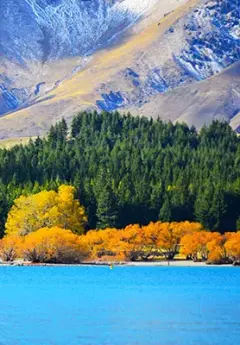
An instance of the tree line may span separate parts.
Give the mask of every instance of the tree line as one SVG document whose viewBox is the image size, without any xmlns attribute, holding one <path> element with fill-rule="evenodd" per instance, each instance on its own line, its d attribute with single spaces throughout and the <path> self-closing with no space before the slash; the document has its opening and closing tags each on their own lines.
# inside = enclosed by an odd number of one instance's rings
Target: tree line
<svg viewBox="0 0 240 345">
<path fill-rule="evenodd" d="M 133 224 L 121 229 L 113 228 L 108 228 L 86 231 L 87 217 L 84 208 L 75 197 L 75 187 L 68 185 L 60 185 L 56 191 L 44 191 L 26 196 L 22 195 L 16 199 L 7 216 L 5 236 L 0 241 L 0 257 L 5 261 L 12 261 L 18 257 L 32 262 L 49 263 L 78 263 L 88 260 L 104 260 L 127 261 L 162 259 L 172 260 L 179 254 L 188 259 L 206 261 L 217 264 L 239 262 L 240 258 L 240 231 L 221 234 L 217 232 L 206 231 L 200 223 L 187 221 L 175 222 L 151 222 L 147 225 Z"/>
<path fill-rule="evenodd" d="M 234 263 L 239 264 L 240 260 L 240 232 L 229 232 L 222 235 L 217 232 L 204 231 L 200 223 L 183 222 L 161 222 L 151 223 L 146 226 L 130 225 L 123 229 L 108 228 L 103 230 L 90 230 L 86 234 L 78 235 L 69 230 L 56 226 L 49 228 L 42 228 L 24 235 L 14 234 L 5 236 L 0 242 L 0 257 L 5 261 L 12 261 L 19 258 L 36 263 L 66 263 L 71 264 L 76 263 L 98 261 L 117 262 L 121 261 L 156 260 L 162 259 L 171 260 L 180 254 L 182 258 L 197 261 L 205 261 L 216 264 L 227 264 Z"/>
<path fill-rule="evenodd" d="M 240 144 L 238 137 L 228 124 L 216 121 L 197 132 L 195 128 L 182 124 L 165 123 L 159 119 L 155 121 L 144 117 L 134 117 L 129 114 L 121 116 L 118 112 L 110 113 L 83 112 L 74 117 L 69 129 L 64 119 L 51 128 L 47 137 L 32 140 L 26 145 L 19 145 L 12 148 L 0 150 L 0 219 L 1 235 L 4 233 L 8 213 L 15 199 L 22 195 L 26 196 L 44 191 L 56 191 L 61 184 L 69 184 L 75 187 L 77 199 L 85 209 L 88 221 L 84 223 L 84 229 L 124 228 L 129 224 L 147 225 L 151 222 L 181 222 L 186 220 L 201 223 L 205 229 L 213 231 L 235 231 L 240 225 Z"/>
</svg>

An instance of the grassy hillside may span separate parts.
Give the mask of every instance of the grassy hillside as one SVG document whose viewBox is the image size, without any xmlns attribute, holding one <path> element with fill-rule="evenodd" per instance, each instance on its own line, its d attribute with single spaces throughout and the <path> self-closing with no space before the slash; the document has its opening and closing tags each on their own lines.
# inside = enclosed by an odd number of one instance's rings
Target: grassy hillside
<svg viewBox="0 0 240 345">
<path fill-rule="evenodd" d="M 21 137 L 41 135 L 46 132 L 49 127 L 63 116 L 67 119 L 72 118 L 74 114 L 83 109 L 89 109 L 97 107 L 95 103 L 100 98 L 103 92 L 107 92 L 113 88 L 128 90 L 133 90 L 133 85 L 128 83 L 125 79 L 121 77 L 121 73 L 127 68 L 142 63 L 141 70 L 145 75 L 150 68 L 158 63 L 160 49 L 163 60 L 171 56 L 171 52 L 161 48 L 161 39 L 165 32 L 179 19 L 184 16 L 195 6 L 199 3 L 199 0 L 173 0 L 166 2 L 161 0 L 159 3 L 148 17 L 141 21 L 132 29 L 126 32 L 124 36 L 106 49 L 100 51 L 93 55 L 83 68 L 78 72 L 74 74 L 68 72 L 73 69 L 73 65 L 77 63 L 77 59 L 72 59 L 62 60 L 37 67 L 38 73 L 34 70 L 33 75 L 38 75 L 38 82 L 47 77 L 49 87 L 51 87 L 54 79 L 61 73 L 70 76 L 63 79 L 59 86 L 55 88 L 51 91 L 35 99 L 26 107 L 0 119 L 0 139 L 16 137 Z M 21 79 L 26 80 L 25 75 Z M 108 84 L 106 90 L 104 84 Z M 149 59 L 149 64 L 145 64 Z"/>
</svg>

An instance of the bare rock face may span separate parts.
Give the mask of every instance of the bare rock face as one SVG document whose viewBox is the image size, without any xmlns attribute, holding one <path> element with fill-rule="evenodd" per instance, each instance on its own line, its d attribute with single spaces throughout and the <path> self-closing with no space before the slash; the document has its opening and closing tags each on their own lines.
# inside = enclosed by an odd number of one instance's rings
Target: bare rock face
<svg viewBox="0 0 240 345">
<path fill-rule="evenodd" d="M 187 36 L 186 43 L 181 52 L 176 58 L 177 63 L 189 74 L 193 76 L 197 80 L 203 80 L 213 75 L 222 71 L 222 70 L 240 59 L 240 0 L 221 1 L 211 1 L 195 9 L 192 14 L 187 17 L 184 25 L 184 29 Z"/>
</svg>

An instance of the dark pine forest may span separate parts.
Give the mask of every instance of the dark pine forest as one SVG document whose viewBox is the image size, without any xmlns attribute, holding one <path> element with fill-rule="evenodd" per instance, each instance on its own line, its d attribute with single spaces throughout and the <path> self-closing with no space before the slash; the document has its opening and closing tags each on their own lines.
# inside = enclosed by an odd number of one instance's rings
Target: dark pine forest
<svg viewBox="0 0 240 345">
<path fill-rule="evenodd" d="M 3 235 L 7 214 L 15 198 L 22 194 L 36 193 L 44 189 L 56 189 L 61 183 L 69 183 L 76 187 L 78 197 L 88 213 L 88 228 L 122 227 L 133 223 L 147 224 L 151 221 L 181 221 L 185 220 L 201 222 L 205 228 L 214 231 L 233 231 L 240 227 L 240 140 L 228 124 L 216 121 L 199 132 L 193 127 L 189 128 L 186 124 L 175 124 L 144 118 L 134 117 L 129 114 L 123 116 L 116 112 L 98 114 L 94 112 L 77 114 L 69 129 L 64 119 L 51 128 L 48 135 L 30 142 L 25 146 L 19 145 L 12 148 L 0 150 L 0 213 L 1 231 Z"/>
</svg>

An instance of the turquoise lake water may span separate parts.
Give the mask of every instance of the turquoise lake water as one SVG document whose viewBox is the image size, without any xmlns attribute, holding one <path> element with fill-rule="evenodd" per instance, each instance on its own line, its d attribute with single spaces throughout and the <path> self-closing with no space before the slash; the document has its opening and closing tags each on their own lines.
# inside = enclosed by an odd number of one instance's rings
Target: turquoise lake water
<svg viewBox="0 0 240 345">
<path fill-rule="evenodd" d="M 240 344 L 240 268 L 226 267 L 116 267 L 112 270 L 107 267 L 73 267 L 0 267 L 0 345 L 236 345 Z"/>
</svg>

